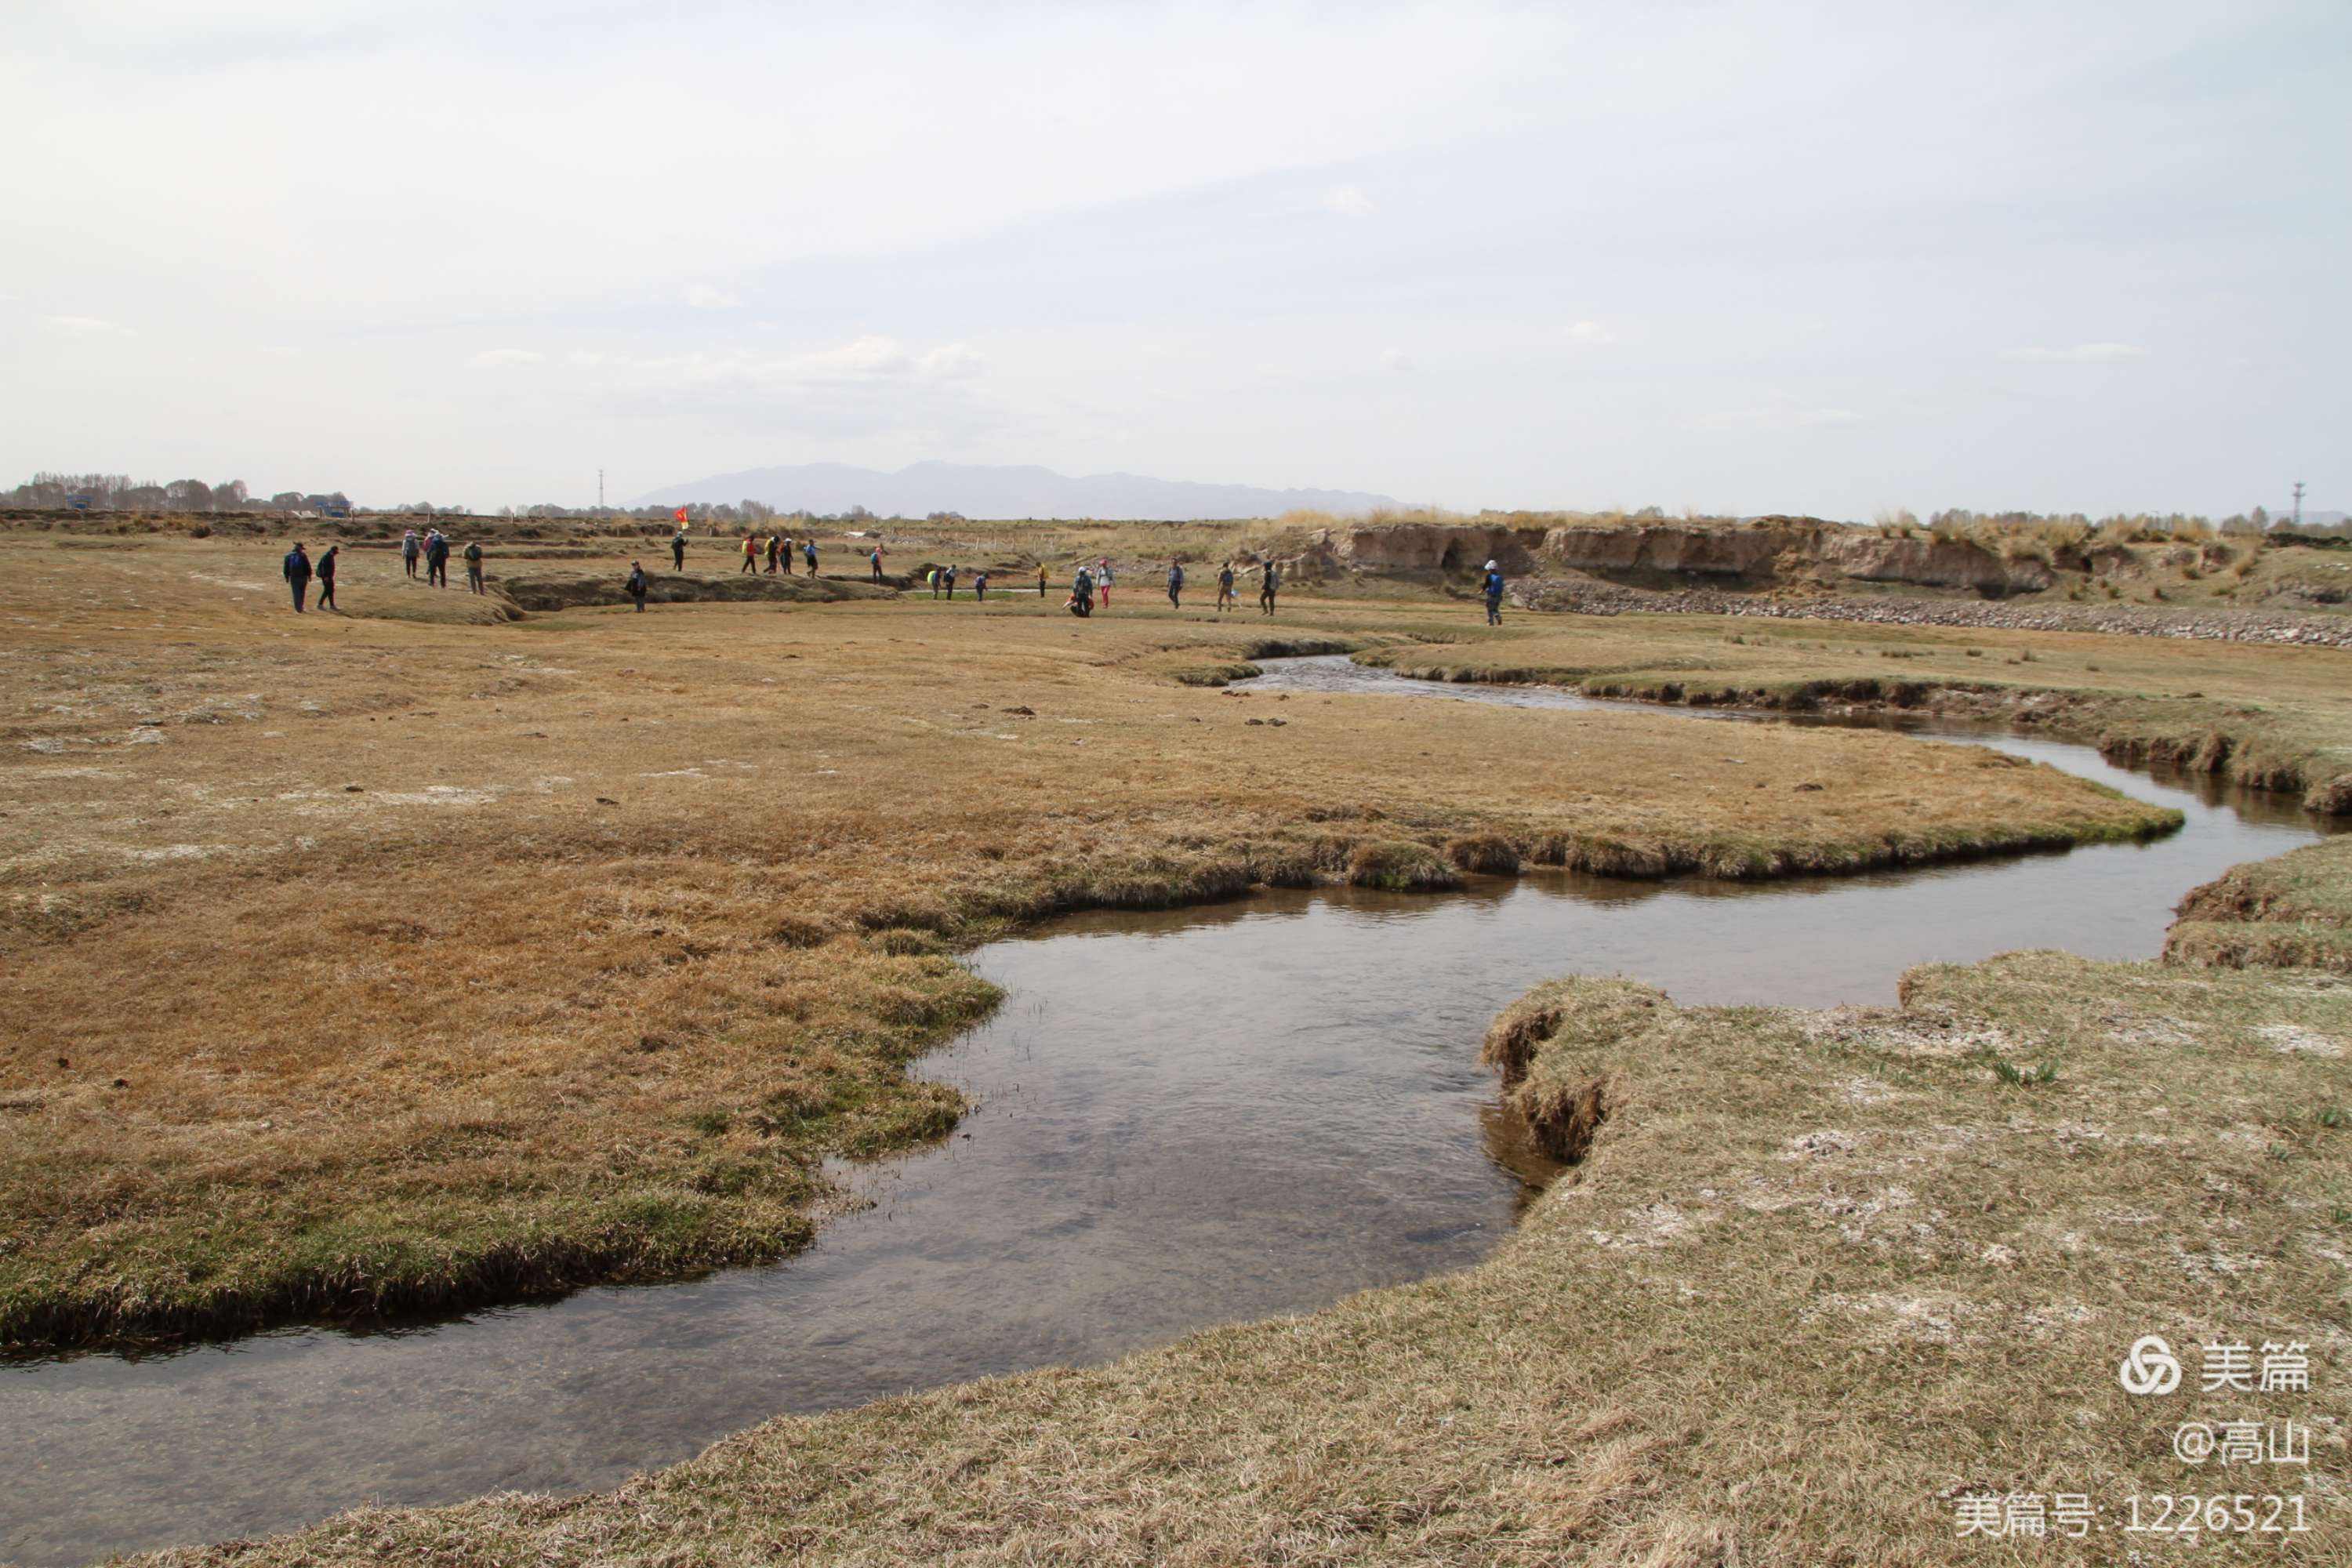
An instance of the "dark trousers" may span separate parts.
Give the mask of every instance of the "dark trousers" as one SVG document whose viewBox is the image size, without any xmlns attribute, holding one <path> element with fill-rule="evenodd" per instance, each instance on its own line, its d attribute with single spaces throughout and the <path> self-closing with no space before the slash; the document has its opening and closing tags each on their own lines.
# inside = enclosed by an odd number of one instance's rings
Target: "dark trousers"
<svg viewBox="0 0 2352 1568">
<path fill-rule="evenodd" d="M 289 580 L 293 610 L 297 613 L 302 613 L 305 608 L 305 600 L 309 584 L 308 579 L 298 578 Z"/>
<path fill-rule="evenodd" d="M 483 568 L 479 564 L 468 563 L 467 570 L 469 589 L 476 594 L 485 594 Z"/>
<path fill-rule="evenodd" d="M 318 580 L 320 607 L 337 608 L 334 593 L 334 579 L 331 576 L 320 576 Z"/>
<path fill-rule="evenodd" d="M 683 561 L 685 552 L 683 546 L 673 546 L 674 570 L 682 572 Z"/>
<path fill-rule="evenodd" d="M 436 561 L 428 563 L 428 584 L 444 587 L 447 586 L 446 561 Z"/>
</svg>

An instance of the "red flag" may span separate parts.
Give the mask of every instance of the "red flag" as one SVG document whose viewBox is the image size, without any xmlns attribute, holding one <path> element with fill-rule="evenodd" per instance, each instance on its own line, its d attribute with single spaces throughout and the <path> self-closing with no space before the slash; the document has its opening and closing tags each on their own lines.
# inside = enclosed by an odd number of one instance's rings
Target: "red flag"
<svg viewBox="0 0 2352 1568">
<path fill-rule="evenodd" d="M 674 516 L 677 522 L 681 525 L 687 524 L 688 519 L 688 510 L 686 506 L 681 505 L 675 510 Z"/>
</svg>

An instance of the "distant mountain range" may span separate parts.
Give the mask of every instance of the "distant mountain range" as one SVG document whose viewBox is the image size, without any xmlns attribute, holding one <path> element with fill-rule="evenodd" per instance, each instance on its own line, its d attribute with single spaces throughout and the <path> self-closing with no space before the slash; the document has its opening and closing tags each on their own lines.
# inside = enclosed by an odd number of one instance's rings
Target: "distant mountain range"
<svg viewBox="0 0 2352 1568">
<path fill-rule="evenodd" d="M 629 505 L 720 504 L 753 499 L 781 510 L 837 514 L 859 505 L 878 515 L 919 516 L 950 510 L 974 519 L 1034 518 L 1172 521 L 1268 516 L 1300 508 L 1352 515 L 1399 504 L 1391 498 L 1372 493 L 1308 489 L 1286 489 L 1164 479 L 1126 473 L 1070 477 L 1036 466 L 988 466 L 925 461 L 891 472 L 828 462 L 757 468 L 659 488 L 635 499 Z"/>
</svg>

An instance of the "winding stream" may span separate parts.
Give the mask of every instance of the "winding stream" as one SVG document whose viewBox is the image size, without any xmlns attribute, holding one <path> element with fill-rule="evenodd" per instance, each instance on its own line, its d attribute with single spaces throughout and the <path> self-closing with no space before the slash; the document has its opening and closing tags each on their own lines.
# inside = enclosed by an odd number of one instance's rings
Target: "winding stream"
<svg viewBox="0 0 2352 1568">
<path fill-rule="evenodd" d="M 1633 974 L 1688 1003 L 1886 1004 L 1910 964 L 2048 945 L 2101 957 L 2152 956 L 2179 895 L 2230 866 L 2308 843 L 2320 829 L 2289 800 L 2115 770 L 2087 748 L 2007 736 L 1929 733 L 2032 757 L 2184 811 L 2185 831 L 2166 839 L 1943 868 L 1750 884 L 1627 881 L 1558 872 L 1482 879 L 1457 895 L 1276 892 L 1200 910 L 1079 916 L 981 950 L 971 962 L 1009 993 L 1001 1014 L 924 1062 L 980 1103 L 944 1145 L 840 1173 L 872 1206 L 829 1222 L 812 1248 L 786 1263 L 668 1286 L 584 1290 L 559 1301 L 373 1332 L 297 1329 L 158 1356 L 58 1358 L 0 1369 L 0 1559 L 32 1565 L 290 1528 L 365 1501 L 429 1504 L 507 1488 L 562 1493 L 607 1486 L 761 1420 L 1045 1364 L 1095 1363 L 1211 1324 L 1317 1307 L 1352 1291 L 1466 1265 L 1486 1253 L 1549 1170 L 1518 1138 L 1474 1052 L 1492 1014 L 1537 981 L 1570 971 Z M 1328 658 L 1278 661 L 1253 688 L 1302 700 L 1369 693 L 1580 709 L 1607 706 L 1544 688 L 1430 685 Z"/>
</svg>

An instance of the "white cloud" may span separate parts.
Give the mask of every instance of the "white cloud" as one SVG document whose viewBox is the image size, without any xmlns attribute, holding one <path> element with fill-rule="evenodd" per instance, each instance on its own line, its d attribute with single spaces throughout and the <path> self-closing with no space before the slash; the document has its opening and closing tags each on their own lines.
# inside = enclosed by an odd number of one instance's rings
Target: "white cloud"
<svg viewBox="0 0 2352 1568">
<path fill-rule="evenodd" d="M 740 308 L 743 302 L 740 297 L 711 285 L 698 282 L 688 285 L 683 293 L 684 302 L 691 308 L 705 310 L 725 310 Z"/>
<path fill-rule="evenodd" d="M 2030 346 L 2004 351 L 2000 357 L 2012 362 L 2054 363 L 2092 363 L 2121 362 L 2147 357 L 2148 350 L 2137 345 L 2111 342 L 2091 342 L 2061 348 Z"/>
<path fill-rule="evenodd" d="M 89 316 L 64 314 L 45 316 L 45 322 L 55 330 L 77 336 L 136 336 L 131 328 L 110 320 Z"/>
<path fill-rule="evenodd" d="M 1376 205 L 1360 186 L 1349 183 L 1330 187 L 1322 196 L 1321 204 L 1326 210 L 1341 216 L 1359 218 L 1369 216 L 1376 210 Z"/>
<path fill-rule="evenodd" d="M 1392 347 L 1382 352 L 1380 357 L 1381 363 L 1390 370 L 1399 372 L 1409 372 L 1416 368 L 1413 360 L 1401 349 Z"/>
<path fill-rule="evenodd" d="M 889 335 L 868 334 L 835 344 L 781 353 L 740 350 L 642 356 L 581 351 L 566 356 L 572 364 L 613 372 L 614 384 L 648 395 L 793 392 L 818 389 L 912 387 L 971 379 L 984 365 L 984 357 L 969 344 L 952 341 L 919 353 Z"/>
<path fill-rule="evenodd" d="M 475 354 L 467 362 L 470 367 L 485 369 L 541 363 L 545 356 L 538 352 L 518 348 L 500 348 L 482 351 Z"/>
<path fill-rule="evenodd" d="M 1571 342 L 1587 345 L 1595 345 L 1612 343 L 1617 341 L 1615 334 L 1599 321 L 1582 320 L 1570 323 L 1565 334 Z"/>
<path fill-rule="evenodd" d="M 1702 415 L 1694 423 L 1700 429 L 1730 432 L 1779 433 L 1850 426 L 1862 422 L 1861 414 L 1844 407 L 1809 405 L 1785 395 L 1778 395 L 1763 405 Z"/>
</svg>

